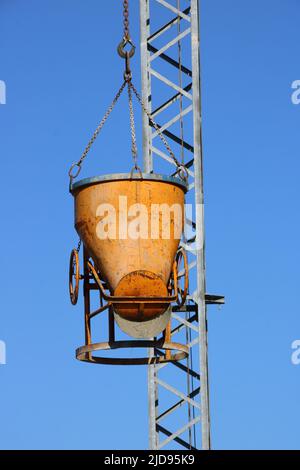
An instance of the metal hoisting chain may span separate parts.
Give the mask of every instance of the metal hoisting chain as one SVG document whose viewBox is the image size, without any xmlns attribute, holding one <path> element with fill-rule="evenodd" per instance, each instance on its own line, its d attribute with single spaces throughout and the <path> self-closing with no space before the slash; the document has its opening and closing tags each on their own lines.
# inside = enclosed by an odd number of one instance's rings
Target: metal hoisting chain
<svg viewBox="0 0 300 470">
<path fill-rule="evenodd" d="M 128 90 L 131 126 L 132 140 L 132 151 L 135 169 L 140 171 L 140 169 L 137 165 L 137 152 L 135 132 L 134 118 L 132 100 L 132 91 L 133 91 L 143 110 L 148 117 L 151 124 L 152 124 L 165 147 L 178 168 L 178 173 L 181 178 L 187 180 L 188 174 L 186 167 L 177 160 L 168 143 L 160 129 L 160 128 L 153 119 L 151 115 L 148 111 L 141 97 L 132 82 L 132 74 L 130 66 L 130 60 L 135 53 L 135 46 L 132 41 L 129 29 L 129 5 L 128 0 L 124 0 L 123 5 L 124 27 L 124 37 L 118 48 L 118 52 L 121 57 L 124 58 L 126 63 L 125 68 L 124 78 L 128 85 Z M 124 51 L 127 44 L 131 45 L 130 51 Z"/>
<path fill-rule="evenodd" d="M 136 140 L 135 121 L 134 114 L 132 96 L 132 90 L 130 85 L 131 81 L 127 81 L 128 87 L 128 98 L 129 102 L 130 122 L 131 134 L 132 146 L 131 151 L 132 149 L 132 154 L 134 165 L 134 169 L 133 167 L 132 172 L 135 170 L 140 172 L 141 175 L 142 171 L 138 165 L 137 157 L 138 157 L 137 145 Z"/>
<path fill-rule="evenodd" d="M 135 53 L 135 46 L 132 41 L 130 34 L 129 25 L 129 0 L 124 0 L 123 3 L 123 11 L 124 23 L 123 21 L 124 27 L 123 38 L 121 42 L 118 47 L 118 52 L 121 57 L 125 59 L 126 59 L 126 68 L 128 67 L 129 63 L 129 59 L 133 57 Z M 132 46 L 131 47 L 129 51 L 126 51 L 125 48 L 128 45 Z"/>
<path fill-rule="evenodd" d="M 131 148 L 134 165 L 131 173 L 136 170 L 142 177 L 142 172 L 137 161 L 138 155 L 136 138 L 135 123 L 132 95 L 133 92 L 141 106 L 143 111 L 148 117 L 150 122 L 156 131 L 167 151 L 177 167 L 177 173 L 181 179 L 186 181 L 188 176 L 188 172 L 185 166 L 178 161 L 171 149 L 158 124 L 156 124 L 141 97 L 132 82 L 132 74 L 130 66 L 130 60 L 135 54 L 135 47 L 130 36 L 129 25 L 129 0 L 123 0 L 124 31 L 123 39 L 118 47 L 118 53 L 125 61 L 124 81 L 100 123 L 93 134 L 78 162 L 74 163 L 69 170 L 70 184 L 70 189 L 74 179 L 79 175 L 83 163 L 96 139 L 114 108 L 126 86 L 128 87 L 129 113 L 130 117 L 131 139 Z M 125 49 L 129 44 L 130 50 Z"/>
<path fill-rule="evenodd" d="M 88 154 L 90 149 L 107 120 L 115 106 L 121 95 L 126 85 L 125 79 L 111 104 L 107 110 L 103 118 L 98 126 L 95 131 L 78 162 L 74 163 L 71 167 L 69 171 L 70 183 L 79 175 L 83 163 Z M 74 174 L 73 172 L 76 167 L 77 170 Z"/>
<path fill-rule="evenodd" d="M 129 5 L 128 0 L 124 0 L 123 5 L 124 26 L 124 38 L 128 40 L 130 38 L 129 27 Z"/>
<path fill-rule="evenodd" d="M 144 113 L 146 114 L 149 119 L 150 122 L 156 131 L 166 149 L 176 165 L 178 169 L 178 173 L 181 178 L 185 180 L 186 180 L 188 176 L 188 172 L 186 167 L 178 161 L 170 147 L 159 126 L 153 119 L 150 113 L 147 109 L 145 104 L 142 99 L 140 95 L 133 84 L 131 80 L 129 84 L 130 87 L 133 91 L 142 108 Z"/>
</svg>

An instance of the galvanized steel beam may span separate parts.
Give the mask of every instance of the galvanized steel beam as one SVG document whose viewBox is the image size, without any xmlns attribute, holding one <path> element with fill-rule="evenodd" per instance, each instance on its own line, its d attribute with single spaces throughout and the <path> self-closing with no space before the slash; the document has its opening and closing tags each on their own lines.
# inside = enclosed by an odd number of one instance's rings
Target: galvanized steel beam
<svg viewBox="0 0 300 470">
<path fill-rule="evenodd" d="M 142 89 L 143 99 L 149 111 L 166 137 L 172 140 L 177 154 L 179 149 L 184 156 L 189 175 L 189 199 L 193 200 L 195 211 L 195 218 L 187 217 L 186 224 L 194 233 L 182 244 L 189 254 L 189 264 L 195 274 L 193 293 L 184 307 L 173 309 L 173 323 L 172 336 L 186 333 L 186 343 L 194 357 L 195 364 L 181 362 L 168 365 L 149 365 L 148 372 L 149 418 L 149 445 L 151 450 L 157 450 L 176 443 L 180 448 L 207 449 L 211 448 L 209 400 L 207 336 L 207 304 L 222 304 L 224 300 L 223 296 L 206 295 L 203 171 L 201 107 L 199 11 L 199 0 L 173 0 L 172 4 L 165 0 L 140 0 L 141 57 L 142 69 Z M 165 173 L 166 165 L 169 165 L 169 174 L 174 174 L 174 162 L 156 143 L 158 133 L 153 131 L 148 118 L 144 116 L 143 127 L 144 172 Z M 181 415 L 176 418 L 174 414 L 185 407 L 187 412 L 186 419 Z M 163 399 L 162 391 L 168 392 L 169 404 Z M 149 354 L 162 354 L 158 348 Z M 169 373 L 167 381 L 162 376 L 165 372 Z M 166 422 L 170 417 L 174 417 L 171 425 Z M 181 133 L 175 128 L 180 121 Z M 166 95 L 166 89 L 170 95 L 162 100 L 160 97 Z M 164 417 L 164 427 L 158 422 Z M 161 434 L 168 437 L 163 440 L 159 439 Z M 165 18 L 165 23 L 161 24 L 160 18 Z M 182 380 L 178 385 L 179 373 Z M 188 78 L 192 83 L 184 83 Z M 182 105 L 178 114 L 178 104 Z M 187 47 L 181 48 L 182 42 Z M 182 50 L 182 57 L 178 56 Z"/>
</svg>

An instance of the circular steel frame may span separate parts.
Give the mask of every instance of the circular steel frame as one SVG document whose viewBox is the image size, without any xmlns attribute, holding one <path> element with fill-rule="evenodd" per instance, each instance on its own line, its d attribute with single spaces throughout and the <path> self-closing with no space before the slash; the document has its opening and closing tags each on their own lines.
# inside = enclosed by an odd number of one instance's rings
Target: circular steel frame
<svg viewBox="0 0 300 470">
<path fill-rule="evenodd" d="M 126 341 L 117 341 L 98 343 L 86 345 L 81 347 L 76 350 L 76 358 L 81 361 L 98 364 L 111 365 L 142 365 L 175 362 L 186 358 L 189 354 L 189 350 L 187 346 L 179 343 L 169 342 L 164 342 L 164 340 L 152 341 L 154 340 L 130 340 Z M 153 348 L 162 349 L 166 351 L 176 351 L 168 357 L 164 355 L 162 356 L 142 357 L 136 358 L 122 358 L 100 357 L 94 356 L 90 353 L 97 351 L 107 351 L 119 349 L 123 349 L 125 348 Z"/>
<path fill-rule="evenodd" d="M 123 173 L 117 174 L 102 175 L 83 179 L 77 182 L 70 185 L 70 191 L 72 194 L 78 189 L 82 189 L 83 187 L 87 187 L 91 185 L 113 181 L 120 181 L 124 180 L 135 181 L 137 180 L 142 181 L 160 181 L 165 183 L 174 184 L 182 188 L 187 193 L 188 185 L 184 181 L 176 177 L 169 176 L 158 174 L 142 173 L 133 174 L 135 173 Z"/>
</svg>

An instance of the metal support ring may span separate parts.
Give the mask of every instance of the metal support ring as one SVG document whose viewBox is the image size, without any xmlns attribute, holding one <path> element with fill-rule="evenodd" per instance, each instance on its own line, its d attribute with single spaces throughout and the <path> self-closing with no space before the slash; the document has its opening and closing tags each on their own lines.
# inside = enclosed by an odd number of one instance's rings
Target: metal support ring
<svg viewBox="0 0 300 470">
<path fill-rule="evenodd" d="M 189 176 L 187 168 L 183 164 L 179 166 L 178 165 L 177 171 L 178 172 L 176 172 L 179 176 L 184 182 L 188 182 L 188 178 Z"/>
<path fill-rule="evenodd" d="M 79 175 L 81 171 L 81 164 L 77 162 L 78 163 L 74 163 L 71 167 L 68 174 L 69 174 L 69 176 L 71 180 L 77 178 Z M 75 169 L 77 166 L 77 171 L 73 174 L 74 167 Z"/>
<path fill-rule="evenodd" d="M 123 39 L 119 45 L 118 46 L 118 52 L 119 56 L 125 59 L 127 56 L 127 54 L 129 54 L 129 58 L 131 58 L 133 57 L 135 53 L 136 47 L 131 40 L 132 39 L 123 38 Z M 125 51 L 125 47 L 129 44 L 131 47 L 129 51 Z"/>
<path fill-rule="evenodd" d="M 119 341 L 98 343 L 82 346 L 76 350 L 76 357 L 79 361 L 108 365 L 142 365 L 175 362 L 187 358 L 189 354 L 189 348 L 185 345 L 179 343 L 165 342 L 162 340 L 157 341 L 145 340 L 130 340 L 128 341 Z M 92 356 L 91 353 L 95 351 L 103 351 L 119 349 L 123 349 L 126 348 L 155 348 L 162 349 L 166 351 L 170 351 L 175 350 L 176 352 L 167 357 L 166 355 L 162 356 L 157 356 L 134 358 L 113 358 Z"/>
</svg>

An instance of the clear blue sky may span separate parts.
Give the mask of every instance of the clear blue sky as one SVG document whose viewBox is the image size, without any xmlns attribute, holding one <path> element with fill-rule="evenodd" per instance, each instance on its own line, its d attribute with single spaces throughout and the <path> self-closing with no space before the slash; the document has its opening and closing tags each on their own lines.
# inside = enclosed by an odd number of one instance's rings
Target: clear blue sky
<svg viewBox="0 0 300 470">
<path fill-rule="evenodd" d="M 114 49 L 121 36 L 121 1 L 73 0 L 2 0 L 0 7 L 0 78 L 7 84 L 7 105 L 0 105 L 1 203 L 1 290 L 0 339 L 7 343 L 7 366 L 0 366 L 0 447 L 4 449 L 53 448 L 147 448 L 147 392 L 145 368 L 104 368 L 82 364 L 74 360 L 74 349 L 82 343 L 83 326 L 81 304 L 74 310 L 68 300 L 67 277 L 69 251 L 77 242 L 73 227 L 73 204 L 68 192 L 67 169 L 78 157 L 122 79 L 122 65 Z M 300 107 L 291 103 L 291 83 L 300 78 L 299 43 L 300 3 L 296 0 L 202 0 L 202 49 L 208 287 L 210 292 L 225 293 L 228 302 L 222 310 L 212 309 L 209 313 L 209 328 L 212 434 L 214 448 L 300 448 L 299 432 L 300 414 L 299 400 L 300 368 L 291 364 L 291 342 L 300 338 L 300 319 L 298 302 L 300 261 L 299 246 Z M 121 105 L 97 144 L 97 150 L 89 160 L 86 175 L 128 170 L 129 163 L 127 109 Z M 138 1 L 134 0 L 133 35 L 138 40 Z"/>
</svg>

